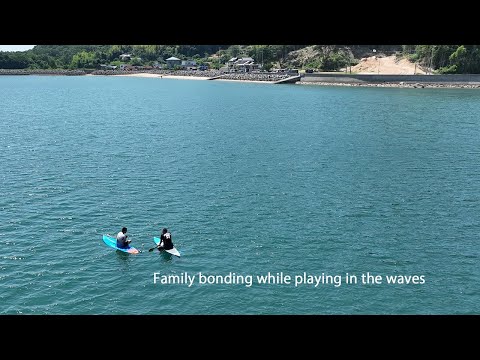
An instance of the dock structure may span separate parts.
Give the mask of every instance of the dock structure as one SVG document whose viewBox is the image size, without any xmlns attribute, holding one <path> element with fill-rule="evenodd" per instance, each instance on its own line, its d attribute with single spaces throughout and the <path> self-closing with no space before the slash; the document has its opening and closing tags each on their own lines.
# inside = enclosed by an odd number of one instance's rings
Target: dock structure
<svg viewBox="0 0 480 360">
<path fill-rule="evenodd" d="M 274 82 L 274 84 L 280 84 L 291 83 L 295 83 L 301 80 L 301 76 L 300 75 L 297 75 L 282 79 Z"/>
<path fill-rule="evenodd" d="M 266 83 L 275 84 L 295 83 L 301 80 L 301 75 L 296 75 L 285 78 L 278 80 L 274 81 L 271 77 L 275 78 L 275 75 L 263 74 L 248 73 L 244 74 L 243 73 L 236 76 L 233 74 L 224 74 L 207 78 L 207 80 L 215 80 L 219 79 L 232 80 L 236 80 L 243 81 L 241 80 L 251 81 L 255 81 L 257 82 L 262 81 Z M 228 75 L 234 75 L 232 77 Z"/>
</svg>

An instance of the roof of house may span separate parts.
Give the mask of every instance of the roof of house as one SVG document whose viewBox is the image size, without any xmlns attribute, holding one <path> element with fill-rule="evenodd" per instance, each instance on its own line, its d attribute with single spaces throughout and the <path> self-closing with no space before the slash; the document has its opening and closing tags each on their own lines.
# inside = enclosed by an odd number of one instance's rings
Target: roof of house
<svg viewBox="0 0 480 360">
<path fill-rule="evenodd" d="M 181 60 L 177 58 L 172 56 L 173 57 L 171 57 L 165 60 L 168 61 L 174 61 L 177 60 L 175 61 Z"/>
<path fill-rule="evenodd" d="M 254 62 L 253 58 L 247 57 L 246 58 L 242 58 L 237 61 L 236 64 L 243 64 L 252 63 Z"/>
</svg>

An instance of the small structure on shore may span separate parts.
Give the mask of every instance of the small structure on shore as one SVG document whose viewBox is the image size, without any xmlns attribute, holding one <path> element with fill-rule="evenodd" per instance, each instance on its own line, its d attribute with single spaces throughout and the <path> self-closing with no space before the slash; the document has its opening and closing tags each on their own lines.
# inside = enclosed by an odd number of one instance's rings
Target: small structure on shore
<svg viewBox="0 0 480 360">
<path fill-rule="evenodd" d="M 186 70 L 197 70 L 197 64 L 195 60 L 182 60 L 181 63 L 181 67 Z"/>
<path fill-rule="evenodd" d="M 123 71 L 131 71 L 136 70 L 136 67 L 130 64 L 121 64 L 120 66 L 120 70 Z"/>
<path fill-rule="evenodd" d="M 121 54 L 119 57 L 121 61 L 127 61 L 131 60 L 132 56 L 131 54 Z"/>
<path fill-rule="evenodd" d="M 176 66 L 181 66 L 182 62 L 181 60 L 173 56 L 167 59 L 166 60 L 167 66 L 168 68 L 172 68 Z"/>
<path fill-rule="evenodd" d="M 116 70 L 117 68 L 117 66 L 105 64 L 101 64 L 100 66 L 100 70 Z"/>
<path fill-rule="evenodd" d="M 250 57 L 240 58 L 235 57 L 230 59 L 227 63 L 227 72 L 249 72 L 254 71 L 259 69 L 259 64 L 256 64 L 253 58 Z"/>
</svg>

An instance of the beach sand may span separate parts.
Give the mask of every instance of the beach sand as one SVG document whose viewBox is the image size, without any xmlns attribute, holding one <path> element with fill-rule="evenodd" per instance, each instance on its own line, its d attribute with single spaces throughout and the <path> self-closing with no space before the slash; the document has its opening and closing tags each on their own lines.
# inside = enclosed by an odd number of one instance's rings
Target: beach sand
<svg viewBox="0 0 480 360">
<path fill-rule="evenodd" d="M 297 85 L 322 86 L 340 86 L 363 87 L 385 87 L 408 88 L 476 88 L 476 89 L 480 88 L 480 84 L 464 83 L 452 83 L 448 82 L 444 83 L 431 83 L 409 82 L 381 83 L 365 83 L 367 82 L 359 83 L 341 83 L 319 82 L 303 82 L 301 81 L 296 83 Z M 107 76 L 130 77 L 157 78 L 189 80 L 208 80 L 209 77 L 175 75 L 169 75 L 146 73 L 135 73 L 131 74 L 127 74 L 109 75 Z M 246 80 L 240 79 L 216 79 L 212 81 L 219 81 L 247 83 L 254 83 L 273 84 L 273 81 Z M 91 75 L 94 76 L 106 76 L 104 75 Z"/>
<path fill-rule="evenodd" d="M 189 76 L 185 76 L 165 75 L 161 74 L 141 73 L 135 73 L 131 74 L 127 74 L 109 75 L 109 76 L 130 77 L 134 77 L 155 78 L 161 78 L 172 79 L 203 80 L 207 80 L 208 78 L 209 77 Z"/>
<path fill-rule="evenodd" d="M 194 80 L 207 80 L 210 78 L 208 77 L 191 76 L 169 75 L 158 74 L 144 73 L 135 73 L 131 74 L 127 74 L 109 75 L 110 76 L 129 77 L 160 78 L 171 79 Z M 234 82 L 257 83 L 263 83 L 270 84 L 274 81 L 269 81 L 247 80 L 225 79 L 216 79 L 213 81 L 227 81 Z M 96 74 L 92 76 L 97 76 Z"/>
</svg>

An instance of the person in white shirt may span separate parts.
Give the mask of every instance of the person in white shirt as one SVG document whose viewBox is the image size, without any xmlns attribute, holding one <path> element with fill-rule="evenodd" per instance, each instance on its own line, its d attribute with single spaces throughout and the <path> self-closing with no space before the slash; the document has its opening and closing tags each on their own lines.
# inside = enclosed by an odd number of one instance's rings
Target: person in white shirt
<svg viewBox="0 0 480 360">
<path fill-rule="evenodd" d="M 130 244 L 131 240 L 127 240 L 128 235 L 126 235 L 127 231 L 127 227 L 123 227 L 121 231 L 118 233 L 116 238 L 117 240 L 117 247 L 120 248 L 128 248 L 129 244 Z"/>
</svg>

